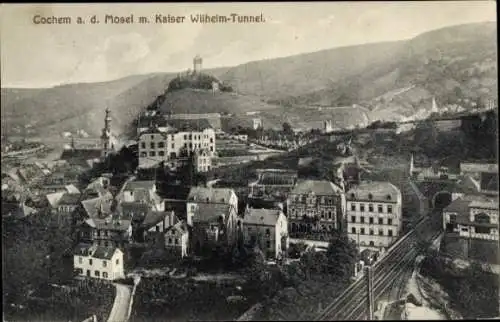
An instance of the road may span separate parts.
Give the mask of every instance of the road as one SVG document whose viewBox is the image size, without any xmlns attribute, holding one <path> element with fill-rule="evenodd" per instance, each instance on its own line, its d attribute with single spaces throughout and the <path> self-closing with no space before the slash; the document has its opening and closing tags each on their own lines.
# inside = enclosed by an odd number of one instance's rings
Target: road
<svg viewBox="0 0 500 322">
<path fill-rule="evenodd" d="M 129 306 L 131 299 L 131 286 L 119 284 L 114 284 L 116 289 L 116 295 L 112 310 L 107 321 L 110 322 L 126 322 L 128 319 L 128 312 Z"/>
<path fill-rule="evenodd" d="M 416 225 L 415 229 L 409 232 L 391 247 L 379 261 L 372 266 L 375 308 L 377 307 L 376 303 L 385 298 L 390 297 L 397 297 L 405 291 L 400 288 L 395 286 L 395 283 L 401 284 L 404 280 L 408 280 L 411 276 L 411 272 L 416 258 L 421 251 L 419 244 L 420 241 L 430 241 L 435 239 L 440 233 L 440 227 L 439 222 L 432 217 L 426 217 Z M 365 278 L 361 278 L 355 282 L 330 304 L 315 320 L 362 320 L 368 318 L 367 301 L 367 287 Z"/>
</svg>

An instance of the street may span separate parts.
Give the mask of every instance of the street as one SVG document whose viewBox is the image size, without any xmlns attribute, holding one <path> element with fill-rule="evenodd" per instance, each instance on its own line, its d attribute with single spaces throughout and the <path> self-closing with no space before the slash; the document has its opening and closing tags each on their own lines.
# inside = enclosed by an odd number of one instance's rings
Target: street
<svg viewBox="0 0 500 322">
<path fill-rule="evenodd" d="M 131 286 L 124 285 L 120 284 L 114 284 L 116 288 L 116 295 L 112 310 L 107 321 L 110 322 L 126 322 L 128 319 L 128 311 L 131 299 Z"/>
</svg>

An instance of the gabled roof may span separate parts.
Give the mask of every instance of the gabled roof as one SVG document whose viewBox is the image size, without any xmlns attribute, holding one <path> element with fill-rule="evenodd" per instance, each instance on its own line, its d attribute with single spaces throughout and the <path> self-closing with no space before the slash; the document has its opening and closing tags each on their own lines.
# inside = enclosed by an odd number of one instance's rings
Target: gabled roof
<svg viewBox="0 0 500 322">
<path fill-rule="evenodd" d="M 369 182 L 362 182 L 359 184 L 354 186 L 348 191 L 346 195 L 346 199 L 351 200 L 361 200 L 377 202 L 396 202 L 401 195 L 400 190 L 390 182 L 374 181 Z"/>
<path fill-rule="evenodd" d="M 325 180 L 305 180 L 297 182 L 297 184 L 291 192 L 291 194 L 308 194 L 312 192 L 317 195 L 336 195 L 342 193 L 341 188 L 337 186 L 333 183 L 329 181 Z"/>
<path fill-rule="evenodd" d="M 70 185 L 66 185 L 65 188 L 68 193 L 71 193 L 80 194 L 80 191 L 75 185 L 71 184 Z"/>
<path fill-rule="evenodd" d="M 211 124 L 210 123 L 207 119 L 199 119 L 195 120 L 187 119 L 169 119 L 168 118 L 167 123 L 178 131 L 187 132 L 193 131 L 200 132 L 206 129 L 212 128 Z"/>
<path fill-rule="evenodd" d="M 499 191 L 499 180 L 498 173 L 489 173 L 483 172 L 482 174 L 481 172 L 481 177 L 480 182 L 481 190 L 486 191 Z"/>
<path fill-rule="evenodd" d="M 100 197 L 92 199 L 84 200 L 81 203 L 86 214 L 88 216 L 92 218 L 97 217 L 102 217 L 107 215 L 111 213 L 112 203 L 113 205 L 112 198 Z"/>
<path fill-rule="evenodd" d="M 57 192 L 55 193 L 47 194 L 46 197 L 49 204 L 51 208 L 56 208 L 59 203 L 59 202 L 65 193 L 66 192 Z"/>
<path fill-rule="evenodd" d="M 297 176 L 292 174 L 278 173 L 263 173 L 259 179 L 258 184 L 267 185 L 287 185 L 291 186 L 295 184 L 297 180 Z"/>
<path fill-rule="evenodd" d="M 491 200 L 486 201 L 478 200 L 473 200 L 469 205 L 470 208 L 474 208 L 489 209 L 497 210 L 499 209 L 498 200 L 495 201 Z"/>
<path fill-rule="evenodd" d="M 102 150 L 100 149 L 68 149 L 63 151 L 60 157 L 61 160 L 69 161 L 73 161 L 76 159 L 85 161 L 87 160 L 96 159 L 100 159 L 101 157 Z"/>
<path fill-rule="evenodd" d="M 81 195 L 80 193 L 65 193 L 60 199 L 58 205 L 76 205 L 79 203 Z"/>
<path fill-rule="evenodd" d="M 190 201 L 200 202 L 223 203 L 228 203 L 234 191 L 233 189 L 225 188 L 218 188 L 196 187 L 192 187 L 189 192 L 187 200 Z"/>
<path fill-rule="evenodd" d="M 172 231 L 175 231 L 181 234 L 184 234 L 189 232 L 187 224 L 183 221 L 180 221 L 173 225 L 166 230 L 165 233 Z"/>
<path fill-rule="evenodd" d="M 107 247 L 81 243 L 74 248 L 73 254 L 76 256 L 89 256 L 100 259 L 110 260 L 119 249 L 115 247 Z"/>
<path fill-rule="evenodd" d="M 90 218 L 84 221 L 90 227 L 102 230 L 126 231 L 127 231 L 131 225 L 131 221 L 130 220 L 118 219 L 112 219 L 112 215 L 105 218 Z"/>
<path fill-rule="evenodd" d="M 494 172 L 498 173 L 498 164 L 492 163 L 482 163 L 462 162 L 460 165 L 460 171 L 463 172 L 474 172 L 478 173 L 485 172 L 489 172 L 494 173 Z"/>
<path fill-rule="evenodd" d="M 172 212 L 154 211 L 150 210 L 146 215 L 141 225 L 143 228 L 148 229 L 153 226 L 154 226 L 163 221 L 172 214 Z M 174 225 L 174 222 L 168 224 Z"/>
<path fill-rule="evenodd" d="M 137 218 L 143 218 L 147 215 L 151 208 L 152 207 L 148 204 L 143 202 L 121 202 L 118 206 L 119 213 L 121 213 L 124 218 L 128 218 L 129 219 L 134 218 L 135 221 L 136 219 Z"/>
<path fill-rule="evenodd" d="M 455 213 L 466 212 L 468 211 L 468 207 L 471 202 L 471 200 L 467 200 L 462 198 L 458 198 L 458 199 L 453 200 L 448 206 L 443 209 L 443 213 Z"/>
<path fill-rule="evenodd" d="M 282 211 L 277 209 L 254 209 L 250 208 L 245 211 L 244 218 L 243 220 L 245 225 L 255 225 L 276 226 L 277 222 Z"/>
<path fill-rule="evenodd" d="M 204 203 L 200 203 L 197 208 L 193 217 L 193 222 L 211 222 L 218 221 L 219 217 L 223 216 L 224 220 L 225 220 L 230 210 L 230 205 L 226 204 Z"/>
</svg>

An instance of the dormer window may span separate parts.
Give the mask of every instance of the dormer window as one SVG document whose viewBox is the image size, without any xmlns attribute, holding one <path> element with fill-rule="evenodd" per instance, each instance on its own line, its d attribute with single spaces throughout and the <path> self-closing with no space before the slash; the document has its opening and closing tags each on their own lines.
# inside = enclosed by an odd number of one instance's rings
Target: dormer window
<svg viewBox="0 0 500 322">
<path fill-rule="evenodd" d="M 353 193 L 350 194 L 351 198 L 351 199 L 355 199 L 355 194 Z"/>
<path fill-rule="evenodd" d="M 368 199 L 371 200 L 373 199 L 373 196 L 370 192 L 368 195 Z"/>
<path fill-rule="evenodd" d="M 387 200 L 391 200 L 392 199 L 391 195 L 387 195 L 386 198 Z"/>
</svg>

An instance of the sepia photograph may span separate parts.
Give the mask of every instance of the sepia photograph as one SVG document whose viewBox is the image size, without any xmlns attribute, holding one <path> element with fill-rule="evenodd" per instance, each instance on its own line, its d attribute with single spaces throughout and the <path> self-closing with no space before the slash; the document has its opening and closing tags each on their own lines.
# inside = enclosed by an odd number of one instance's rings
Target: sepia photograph
<svg viewBox="0 0 500 322">
<path fill-rule="evenodd" d="M 2 262 L 3 322 L 326 321 L 367 320 L 457 320 L 500 319 L 500 242 L 498 152 L 498 57 L 496 1 L 365 1 L 305 2 L 240 2 L 0 4 Z"/>
</svg>

